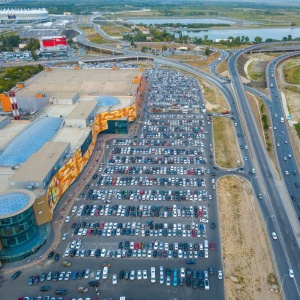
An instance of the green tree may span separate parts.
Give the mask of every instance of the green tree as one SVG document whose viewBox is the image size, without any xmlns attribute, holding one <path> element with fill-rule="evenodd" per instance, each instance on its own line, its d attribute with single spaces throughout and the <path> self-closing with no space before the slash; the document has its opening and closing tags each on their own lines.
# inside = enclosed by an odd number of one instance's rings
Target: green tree
<svg viewBox="0 0 300 300">
<path fill-rule="evenodd" d="M 163 45 L 162 47 L 162 51 L 166 51 L 168 49 L 166 45 Z"/>
<path fill-rule="evenodd" d="M 209 47 L 206 47 L 205 50 L 205 55 L 208 56 L 209 56 L 210 52 L 210 51 Z"/>
<path fill-rule="evenodd" d="M 261 43 L 262 42 L 262 38 L 258 36 L 257 35 L 254 39 L 254 42 L 257 43 Z"/>
</svg>

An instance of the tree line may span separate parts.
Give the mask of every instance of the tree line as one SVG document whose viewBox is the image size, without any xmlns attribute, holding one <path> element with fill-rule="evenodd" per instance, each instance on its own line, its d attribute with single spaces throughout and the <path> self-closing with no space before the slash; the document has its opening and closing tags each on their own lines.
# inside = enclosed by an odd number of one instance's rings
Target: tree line
<svg viewBox="0 0 300 300">
<path fill-rule="evenodd" d="M 11 90 L 14 86 L 15 87 L 17 82 L 21 82 L 25 81 L 30 78 L 34 75 L 42 71 L 43 71 L 43 66 L 39 64 L 40 65 L 34 66 L 30 65 L 26 66 L 21 66 L 3 69 L 2 70 L 0 80 L 0 93 Z"/>
</svg>

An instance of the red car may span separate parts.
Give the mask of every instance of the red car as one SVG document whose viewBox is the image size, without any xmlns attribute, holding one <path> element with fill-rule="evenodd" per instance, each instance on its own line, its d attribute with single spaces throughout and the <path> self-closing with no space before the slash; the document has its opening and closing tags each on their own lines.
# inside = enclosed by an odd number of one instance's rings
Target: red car
<svg viewBox="0 0 300 300">
<path fill-rule="evenodd" d="M 192 237 L 197 237 L 197 233 L 195 229 L 193 229 L 192 232 Z"/>
<path fill-rule="evenodd" d="M 140 247 L 139 242 L 134 242 L 134 250 L 138 250 Z"/>
<path fill-rule="evenodd" d="M 215 250 L 215 243 L 211 242 L 210 244 L 210 248 L 211 250 Z"/>
</svg>

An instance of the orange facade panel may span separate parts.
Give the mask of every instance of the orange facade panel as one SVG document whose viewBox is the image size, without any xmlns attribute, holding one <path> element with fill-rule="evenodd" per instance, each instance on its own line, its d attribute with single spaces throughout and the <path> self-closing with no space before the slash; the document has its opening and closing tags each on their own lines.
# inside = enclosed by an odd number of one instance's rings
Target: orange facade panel
<svg viewBox="0 0 300 300">
<path fill-rule="evenodd" d="M 10 97 L 7 94 L 3 93 L 1 94 L 0 95 L 0 102 L 2 109 L 3 112 L 12 112 L 12 106 L 10 101 Z"/>
</svg>

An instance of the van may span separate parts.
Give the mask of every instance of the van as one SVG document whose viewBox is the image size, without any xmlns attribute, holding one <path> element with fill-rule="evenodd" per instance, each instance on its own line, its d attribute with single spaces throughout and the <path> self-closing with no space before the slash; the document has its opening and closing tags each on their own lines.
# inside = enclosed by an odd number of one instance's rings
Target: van
<svg viewBox="0 0 300 300">
<path fill-rule="evenodd" d="M 208 249 L 208 240 L 204 240 L 204 249 Z"/>
<path fill-rule="evenodd" d="M 102 279 L 107 279 L 108 277 L 108 267 L 105 267 L 103 268 Z"/>
<path fill-rule="evenodd" d="M 155 267 L 151 267 L 151 283 L 155 283 L 156 282 Z"/>
</svg>

